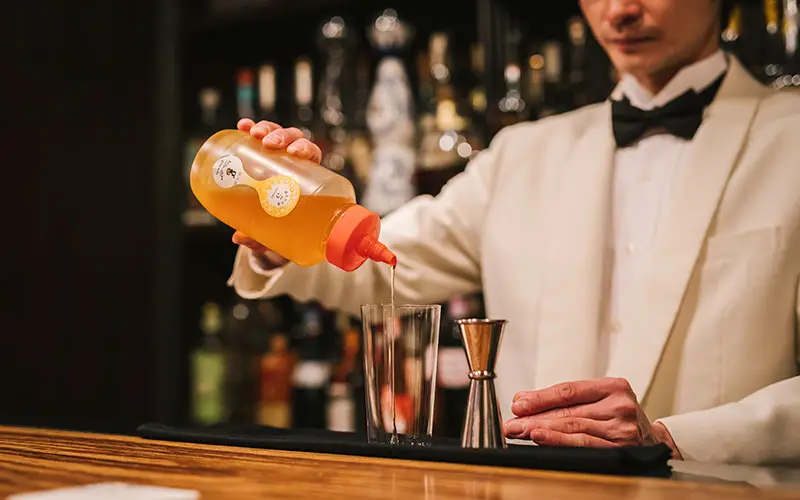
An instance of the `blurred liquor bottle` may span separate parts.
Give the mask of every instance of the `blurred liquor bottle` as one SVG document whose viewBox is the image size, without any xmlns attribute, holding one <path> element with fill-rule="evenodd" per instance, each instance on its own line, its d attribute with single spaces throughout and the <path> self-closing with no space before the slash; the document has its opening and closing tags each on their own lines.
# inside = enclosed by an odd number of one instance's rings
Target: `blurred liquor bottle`
<svg viewBox="0 0 800 500">
<path fill-rule="evenodd" d="M 298 359 L 293 372 L 292 415 L 293 427 L 311 429 L 325 429 L 327 425 L 326 411 L 331 372 L 331 365 L 326 353 L 324 334 L 323 311 L 322 307 L 315 303 L 297 304 L 302 312 L 302 320 L 295 330 L 294 347 L 298 355 Z"/>
<path fill-rule="evenodd" d="M 420 88 L 419 93 L 424 107 L 419 122 L 417 164 L 415 179 L 418 194 L 437 195 L 447 181 L 462 170 L 472 151 L 472 147 L 465 136 L 468 122 L 459 109 L 458 97 L 453 82 L 453 61 L 450 37 L 445 32 L 435 32 L 430 37 L 427 55 L 422 55 L 420 59 L 423 63 L 427 60 L 429 68 L 421 67 Z"/>
<path fill-rule="evenodd" d="M 357 428 L 357 410 L 363 406 L 357 403 L 357 397 L 364 397 L 358 392 L 363 391 L 363 385 L 356 373 L 360 368 L 358 360 L 360 345 L 360 333 L 354 326 L 350 315 L 346 313 L 337 313 L 336 317 L 337 329 L 340 339 L 340 353 L 338 362 L 333 371 L 328 397 L 327 418 L 327 429 L 344 432 L 355 432 Z"/>
<path fill-rule="evenodd" d="M 783 39 L 780 21 L 781 19 L 779 0 L 764 0 L 763 5 L 763 27 L 763 41 L 762 48 L 760 52 L 759 70 L 756 76 L 767 82 L 773 82 L 779 78 L 783 73 Z M 741 6 L 735 6 L 734 14 L 741 18 Z"/>
<path fill-rule="evenodd" d="M 360 201 L 362 197 L 370 176 L 372 161 L 372 148 L 366 122 L 366 112 L 368 105 L 371 79 L 369 57 L 363 53 L 356 58 L 354 70 L 355 74 L 354 95 L 352 100 L 345 102 L 346 116 L 353 116 L 352 121 L 348 129 L 347 152 L 347 161 L 352 167 L 358 200 Z"/>
<path fill-rule="evenodd" d="M 240 68 L 236 74 L 236 106 L 238 118 L 253 118 L 256 116 L 255 109 L 255 76 L 254 71 L 250 68 Z"/>
<path fill-rule="evenodd" d="M 563 113 L 572 109 L 573 105 L 570 85 L 563 78 L 564 59 L 563 44 L 557 40 L 547 40 L 542 47 L 542 52 L 544 60 L 544 76 L 546 92 L 545 108 L 540 116 L 542 118 L 548 116 Z"/>
<path fill-rule="evenodd" d="M 800 93 L 800 2 L 797 0 L 784 0 L 783 25 L 784 47 L 784 67 L 782 76 L 776 82 L 776 87 L 780 89 L 795 91 Z"/>
<path fill-rule="evenodd" d="M 418 124 L 427 117 L 435 118 L 436 106 L 436 90 L 433 79 L 431 57 L 430 52 L 432 43 L 432 36 L 428 46 L 417 54 L 416 61 L 417 66 L 416 71 L 418 88 L 417 89 L 417 106 Z"/>
<path fill-rule="evenodd" d="M 200 329 L 203 335 L 200 343 L 191 354 L 192 409 L 191 413 L 193 422 L 203 425 L 210 425 L 222 422 L 227 416 L 224 393 L 225 361 L 222 340 L 220 335 L 223 329 L 223 321 L 221 307 L 216 302 L 208 302 L 203 305 L 200 323 Z"/>
<path fill-rule="evenodd" d="M 464 420 L 470 384 L 469 376 L 469 369 L 466 359 L 466 355 L 459 331 L 455 322 L 460 319 L 481 317 L 481 311 L 475 295 L 453 297 L 446 305 L 446 314 L 442 322 L 440 337 L 437 380 L 437 398 L 440 402 L 437 409 L 439 413 L 437 435 L 456 438 L 460 436 Z"/>
<path fill-rule="evenodd" d="M 381 57 L 378 63 L 366 116 L 372 144 L 372 165 L 362 201 L 364 206 L 382 216 L 392 212 L 415 196 L 414 178 L 416 149 L 414 145 L 415 140 L 414 103 L 404 62 L 398 55 L 409 48 L 411 37 L 411 27 L 398 17 L 395 11 L 387 8 L 375 21 L 369 32 L 371 42 Z"/>
<path fill-rule="evenodd" d="M 546 95 L 545 78 L 545 59 L 542 53 L 542 45 L 536 42 L 532 47 L 528 57 L 528 67 L 526 75 L 523 94 L 529 108 L 528 114 L 529 120 L 536 120 L 553 113 L 545 104 Z"/>
<path fill-rule="evenodd" d="M 217 224 L 217 220 L 207 212 L 194 195 L 190 187 L 190 174 L 193 161 L 200 148 L 210 135 L 214 133 L 219 125 L 220 92 L 215 88 L 209 87 L 201 90 L 198 97 L 200 112 L 200 121 L 198 125 L 193 127 L 184 145 L 184 189 L 186 200 L 182 215 L 182 221 L 185 226 L 208 226 Z"/>
<path fill-rule="evenodd" d="M 317 143 L 320 147 L 324 149 L 324 145 L 314 132 L 315 126 L 315 115 L 313 109 L 314 94 L 313 89 L 314 76 L 313 73 L 313 63 L 309 57 L 303 56 L 295 60 L 294 67 L 294 103 L 295 115 L 293 118 L 293 125 L 301 130 L 305 137 Z"/>
<path fill-rule="evenodd" d="M 506 35 L 504 40 L 505 48 L 505 55 L 503 77 L 505 88 L 504 95 L 496 105 L 499 110 L 497 130 L 523 121 L 528 117 L 528 104 L 523 97 L 521 84 L 522 72 L 519 61 L 521 37 L 520 29 L 512 28 Z"/>
<path fill-rule="evenodd" d="M 488 132 L 486 120 L 487 106 L 487 93 L 485 85 L 486 69 L 486 59 L 485 46 L 478 42 L 471 45 L 470 50 L 470 68 L 468 84 L 466 112 L 468 119 L 467 143 L 469 147 L 459 145 L 460 150 L 456 150 L 461 158 L 470 159 L 488 145 Z"/>
<path fill-rule="evenodd" d="M 286 321 L 279 302 L 275 300 L 261 300 L 254 309 L 256 327 L 253 330 L 254 340 L 261 354 L 259 365 L 258 424 L 283 428 L 291 427 L 291 409 L 292 377 L 296 359 L 294 353 L 290 350 L 289 339 L 284 330 Z"/>
<path fill-rule="evenodd" d="M 721 39 L 724 49 L 736 52 L 739 45 L 742 33 L 742 8 L 741 4 L 737 3 L 733 7 L 729 18 L 721 34 Z"/>
<path fill-rule="evenodd" d="M 257 420 L 260 374 L 260 364 L 261 352 L 258 345 L 258 333 L 253 314 L 254 302 L 238 299 L 234 303 L 229 312 L 225 343 L 226 363 L 225 391 L 228 403 L 229 413 L 229 421 L 235 423 L 252 423 Z"/>
<path fill-rule="evenodd" d="M 278 332 L 269 335 L 269 349 L 262 357 L 260 363 L 260 383 L 258 423 L 267 426 L 283 428 L 289 428 L 292 424 L 292 378 L 296 363 L 296 358 L 289 348 L 289 341 L 287 335 Z"/>
<path fill-rule="evenodd" d="M 587 80 L 587 63 L 586 59 L 587 41 L 587 26 L 583 19 L 578 16 L 570 18 L 567 23 L 568 38 L 570 50 L 569 55 L 569 72 L 567 80 L 572 93 L 572 100 L 573 108 L 578 108 L 586 105 L 590 103 L 590 94 L 589 83 Z"/>
<path fill-rule="evenodd" d="M 320 79 L 317 103 L 319 111 L 319 132 L 316 140 L 325 146 L 323 152 L 322 165 L 346 177 L 353 185 L 358 199 L 360 198 L 361 186 L 348 155 L 350 121 L 354 118 L 346 114 L 345 101 L 354 98 L 351 91 L 353 75 L 349 68 L 351 60 L 350 45 L 354 43 L 349 27 L 341 16 L 334 16 L 322 25 L 319 36 L 319 44 L 324 57 L 324 69 Z"/>
<path fill-rule="evenodd" d="M 259 113 L 258 117 L 252 117 L 258 121 L 258 119 L 270 121 L 276 123 L 280 123 L 276 110 L 277 96 L 277 81 L 276 68 L 273 63 L 264 63 L 258 67 L 258 91 Z"/>
</svg>

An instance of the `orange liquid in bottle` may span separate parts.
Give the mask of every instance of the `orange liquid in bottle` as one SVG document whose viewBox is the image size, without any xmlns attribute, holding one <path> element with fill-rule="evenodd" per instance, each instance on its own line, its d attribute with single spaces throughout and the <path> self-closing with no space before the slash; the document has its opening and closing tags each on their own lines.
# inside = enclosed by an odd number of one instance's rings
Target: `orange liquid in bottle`
<svg viewBox="0 0 800 500">
<path fill-rule="evenodd" d="M 345 209 L 354 204 L 349 198 L 320 195 L 301 195 L 296 207 L 289 215 L 278 218 L 269 215 L 261 207 L 258 195 L 253 189 L 247 186 L 237 186 L 226 189 L 220 188 L 211 182 L 193 188 L 196 192 L 206 194 L 208 210 L 224 223 L 237 228 L 260 243 L 268 242 L 270 249 L 283 256 L 291 256 L 292 261 L 299 265 L 310 266 L 325 261 L 325 244 L 333 220 Z"/>
</svg>

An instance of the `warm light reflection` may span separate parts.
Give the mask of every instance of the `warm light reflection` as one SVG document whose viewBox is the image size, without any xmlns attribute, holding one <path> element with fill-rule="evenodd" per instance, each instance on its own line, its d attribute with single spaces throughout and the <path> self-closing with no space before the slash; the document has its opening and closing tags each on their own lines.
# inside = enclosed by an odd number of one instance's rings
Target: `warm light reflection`
<svg viewBox="0 0 800 500">
<path fill-rule="evenodd" d="M 342 17 L 334 17 L 324 25 L 322 30 L 325 37 L 329 39 L 336 39 L 340 38 L 344 35 L 345 27 L 345 23 Z"/>
<path fill-rule="evenodd" d="M 235 305 L 232 311 L 233 316 L 238 320 L 244 320 L 248 318 L 250 313 L 248 307 L 244 304 L 240 303 Z"/>
<path fill-rule="evenodd" d="M 530 57 L 529 62 L 529 67 L 533 70 L 541 70 L 544 66 L 545 61 L 543 56 L 539 54 L 535 54 Z"/>
<path fill-rule="evenodd" d="M 451 132 L 447 132 L 442 135 L 439 141 L 439 146 L 443 151 L 448 152 L 452 150 L 455 146 L 457 141 L 457 137 L 455 133 Z"/>
<path fill-rule="evenodd" d="M 398 21 L 397 12 L 392 9 L 386 9 L 381 16 L 378 17 L 375 22 L 375 27 L 378 31 L 383 32 L 388 32 L 397 29 Z"/>
<path fill-rule="evenodd" d="M 521 76 L 521 71 L 520 67 L 516 64 L 509 64 L 506 68 L 504 74 L 506 81 L 513 83 L 518 82 Z"/>
</svg>

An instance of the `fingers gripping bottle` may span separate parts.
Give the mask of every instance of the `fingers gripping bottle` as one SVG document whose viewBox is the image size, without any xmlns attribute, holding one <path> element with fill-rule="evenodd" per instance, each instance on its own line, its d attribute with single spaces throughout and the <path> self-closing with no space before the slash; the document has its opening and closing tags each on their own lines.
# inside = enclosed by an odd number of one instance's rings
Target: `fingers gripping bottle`
<svg viewBox="0 0 800 500">
<path fill-rule="evenodd" d="M 380 216 L 355 203 L 354 189 L 347 179 L 310 161 L 296 158 L 287 153 L 265 150 L 260 141 L 246 133 L 236 130 L 223 130 L 210 137 L 200 149 L 193 162 L 190 179 L 191 188 L 200 203 L 214 216 L 227 225 L 244 233 L 297 265 L 310 266 L 326 261 L 346 271 L 354 271 L 368 259 L 396 266 L 396 257 L 386 246 L 379 242 Z"/>
</svg>

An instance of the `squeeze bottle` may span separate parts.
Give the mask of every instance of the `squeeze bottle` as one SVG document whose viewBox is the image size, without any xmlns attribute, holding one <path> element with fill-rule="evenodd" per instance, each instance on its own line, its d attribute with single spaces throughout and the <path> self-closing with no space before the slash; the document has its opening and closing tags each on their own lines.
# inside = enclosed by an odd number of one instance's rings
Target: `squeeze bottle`
<svg viewBox="0 0 800 500">
<path fill-rule="evenodd" d="M 244 233 L 285 258 L 301 266 L 310 266 L 326 261 L 348 272 L 359 268 L 367 259 L 395 266 L 398 258 L 379 240 L 380 220 L 378 215 L 357 204 L 353 187 L 347 179 L 328 169 L 312 162 L 294 157 L 285 152 L 271 151 L 264 148 L 259 140 L 244 132 L 236 130 L 222 130 L 210 137 L 199 150 L 193 162 L 190 177 L 191 189 L 200 203 L 215 217 L 225 224 Z"/>
</svg>

